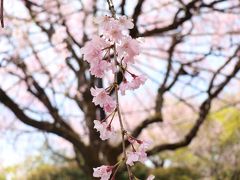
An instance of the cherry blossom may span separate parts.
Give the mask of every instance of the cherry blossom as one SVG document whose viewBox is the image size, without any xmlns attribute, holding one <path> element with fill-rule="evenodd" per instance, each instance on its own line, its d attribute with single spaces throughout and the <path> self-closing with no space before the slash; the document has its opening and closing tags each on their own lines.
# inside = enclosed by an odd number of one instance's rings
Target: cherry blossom
<svg viewBox="0 0 240 180">
<path fill-rule="evenodd" d="M 136 89 L 140 87 L 140 86 L 144 84 L 147 79 L 144 75 L 139 75 L 141 76 L 135 76 L 132 81 L 131 81 L 129 86 L 130 86 L 131 89 Z"/>
<path fill-rule="evenodd" d="M 96 63 L 92 64 L 94 63 L 90 64 L 90 70 L 91 74 L 97 76 L 95 77 L 101 78 L 105 75 L 104 74 L 106 71 L 107 70 L 109 69 L 111 64 L 103 60 L 99 60 L 101 61 L 96 61 Z"/>
<path fill-rule="evenodd" d="M 104 30 L 105 31 L 107 31 L 112 28 L 112 24 L 114 21 L 115 20 L 111 17 L 106 15 L 104 16 L 96 17 L 95 20 L 96 23 L 100 25 L 100 28 Z"/>
<path fill-rule="evenodd" d="M 112 20 L 110 26 L 109 24 L 110 28 L 109 27 L 108 31 L 106 31 L 105 36 L 115 42 L 119 42 L 123 37 L 122 31 L 121 27 L 115 19 L 113 22 Z"/>
<path fill-rule="evenodd" d="M 135 57 L 133 56 L 139 55 L 140 51 L 140 49 L 139 42 L 136 40 L 131 38 L 131 37 L 127 37 L 123 39 L 121 44 L 122 45 L 118 46 L 117 50 L 120 57 L 123 57 L 127 55 L 130 57 Z"/>
<path fill-rule="evenodd" d="M 125 91 L 128 90 L 134 90 L 138 88 L 142 85 L 144 84 L 147 79 L 145 76 L 141 75 L 139 76 L 134 76 L 134 79 L 133 77 L 132 81 L 129 82 L 125 80 L 126 81 L 124 81 L 120 84 L 119 89 L 122 95 L 125 95 Z"/>
<path fill-rule="evenodd" d="M 129 83 L 126 81 L 124 81 L 120 84 L 119 89 L 122 95 L 125 95 L 125 91 L 130 89 Z"/>
<path fill-rule="evenodd" d="M 121 21 L 112 18 L 108 16 L 102 16 L 104 17 L 100 17 L 96 18 L 96 21 L 100 26 L 103 31 L 102 34 L 103 32 L 104 37 L 106 37 L 106 39 L 109 39 L 114 42 L 117 42 L 123 38 L 122 29 L 123 31 L 123 26 L 125 25 L 129 26 L 127 22 L 127 20 L 122 19 L 122 23 L 119 22 Z"/>
<path fill-rule="evenodd" d="M 147 156 L 146 152 L 145 152 L 141 150 L 140 151 L 136 151 L 128 152 L 127 155 L 127 159 L 126 164 L 131 165 L 129 166 L 133 166 L 135 161 L 136 162 L 138 161 L 144 163 L 146 161 L 147 157 Z"/>
<path fill-rule="evenodd" d="M 85 60 L 89 63 L 95 63 L 103 58 L 103 52 L 102 50 L 108 46 L 110 45 L 103 39 L 98 36 L 93 36 L 92 40 L 88 41 L 84 47 L 82 48 L 81 49 L 81 53 L 84 54 L 84 60 Z"/>
<path fill-rule="evenodd" d="M 140 143 L 139 149 L 144 150 L 142 151 L 146 151 L 146 148 L 147 150 L 152 143 L 151 141 L 138 141 L 139 145 Z"/>
<path fill-rule="evenodd" d="M 106 100 L 109 95 L 108 94 L 105 90 L 106 89 L 102 88 L 94 87 L 96 88 L 91 88 L 90 90 L 93 97 L 94 97 L 93 100 L 94 104 L 96 105 L 100 105 L 102 107 Z"/>
<path fill-rule="evenodd" d="M 133 138 L 133 137 L 129 137 L 131 138 L 128 138 L 128 140 L 132 145 L 136 142 L 139 146 L 137 150 L 134 148 L 132 152 L 128 152 L 127 155 L 127 159 L 126 164 L 130 165 L 131 166 L 136 162 L 138 161 L 143 163 L 145 162 L 147 158 L 146 149 L 150 146 L 151 142 L 149 141 L 143 141 L 136 139 Z"/>
<path fill-rule="evenodd" d="M 122 56 L 122 61 L 124 65 L 133 64 L 135 63 L 135 56 L 134 56 L 127 54 L 123 57 Z"/>
<path fill-rule="evenodd" d="M 106 109 L 106 110 L 113 109 L 114 109 L 114 104 L 117 104 L 113 101 L 115 100 L 110 96 L 108 94 L 105 90 L 104 88 L 100 88 L 94 87 L 96 88 L 91 88 L 90 90 L 92 95 L 94 96 L 93 101 L 95 105 L 100 105 L 100 107 L 104 107 L 105 105 Z"/>
<path fill-rule="evenodd" d="M 115 91 L 120 91 L 123 96 L 126 90 L 135 90 L 145 83 L 146 77 L 142 75 L 137 76 L 130 72 L 127 68 L 135 62 L 135 58 L 140 54 L 140 48 L 139 41 L 130 37 L 128 34 L 128 30 L 133 28 L 133 20 L 125 16 L 114 17 L 106 16 L 95 18 L 95 21 L 100 27 L 101 36 L 95 36 L 89 41 L 85 45 L 81 50 L 81 52 L 84 56 L 84 60 L 88 62 L 90 66 L 90 73 L 98 78 L 103 78 L 103 77 L 107 71 L 111 71 L 114 81 L 107 89 L 95 87 L 90 89 L 93 98 L 92 102 L 96 105 L 98 105 L 103 109 L 106 114 L 110 113 L 103 121 L 95 120 L 93 121 L 94 127 L 100 134 L 100 138 L 103 140 L 107 140 L 116 135 L 115 129 L 110 125 L 114 119 L 115 114 L 118 114 L 120 120 L 121 115 L 117 106 L 120 103 L 115 101 L 118 99 L 118 92 L 116 94 L 115 100 L 110 94 L 110 92 L 114 87 Z M 144 163 L 147 157 L 146 150 L 149 146 L 149 141 L 142 141 L 129 136 L 128 139 L 132 146 L 133 150 L 128 152 L 124 149 L 125 163 L 131 166 L 137 161 Z M 104 165 L 94 169 L 93 177 L 101 177 L 101 180 L 107 180 L 111 177 L 113 166 L 106 166 Z M 119 86 L 116 80 L 116 72 L 119 71 L 124 76 L 123 81 Z M 130 80 L 126 79 L 125 72 L 130 74 Z M 155 176 L 149 176 L 146 180 L 153 180 Z M 122 133 L 125 132 L 124 127 L 121 128 Z M 114 52 L 114 58 L 111 58 L 112 52 Z M 110 116 L 111 118 L 109 123 L 108 119 Z M 137 148 L 133 147 L 137 144 Z M 124 142 L 124 136 L 122 140 Z"/>
<path fill-rule="evenodd" d="M 110 112 L 114 111 L 114 110 L 116 107 L 116 102 L 111 99 L 109 100 L 105 103 L 104 102 L 104 106 L 102 107 L 104 107 L 104 111 L 106 112 Z"/>
<path fill-rule="evenodd" d="M 139 158 L 138 156 L 138 152 L 128 152 L 127 155 L 127 159 L 126 164 L 127 164 L 131 166 L 135 164 L 132 162 L 137 162 Z"/>
<path fill-rule="evenodd" d="M 114 136 L 116 132 L 114 130 L 112 126 L 105 121 L 103 122 L 98 120 L 94 120 L 94 128 L 97 129 L 98 132 L 100 132 L 100 137 L 102 140 L 106 140 Z"/>
<path fill-rule="evenodd" d="M 102 179 L 99 180 L 109 180 L 112 173 L 113 166 L 109 166 L 103 165 L 102 166 L 95 168 L 92 169 L 94 170 L 93 175 L 94 177 L 98 177 Z"/>
<path fill-rule="evenodd" d="M 95 20 L 96 23 L 102 26 L 99 27 L 107 31 L 108 30 L 113 27 L 114 22 L 115 23 L 118 23 L 120 28 L 123 30 L 126 29 L 131 29 L 135 26 L 134 25 L 132 21 L 132 19 L 131 19 L 126 16 L 120 16 L 118 20 L 117 21 L 111 17 L 106 15 L 104 16 L 96 17 Z"/>
<path fill-rule="evenodd" d="M 131 19 L 126 16 L 122 16 L 120 17 L 119 18 L 119 22 L 122 29 L 131 29 L 135 26 L 134 25 L 132 21 L 132 19 Z"/>
</svg>

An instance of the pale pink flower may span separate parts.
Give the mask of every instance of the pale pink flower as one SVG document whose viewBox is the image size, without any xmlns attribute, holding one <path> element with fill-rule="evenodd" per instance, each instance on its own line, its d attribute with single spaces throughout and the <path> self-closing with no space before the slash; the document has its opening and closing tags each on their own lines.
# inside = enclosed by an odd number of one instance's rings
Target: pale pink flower
<svg viewBox="0 0 240 180">
<path fill-rule="evenodd" d="M 100 133 L 100 137 L 102 140 L 106 140 L 114 136 L 117 133 L 113 130 L 115 129 L 109 125 L 106 121 L 102 122 L 98 120 L 94 120 L 94 128 L 98 130 L 97 131 Z"/>
<path fill-rule="evenodd" d="M 106 30 L 106 31 L 110 29 L 112 25 L 112 22 L 115 20 L 113 18 L 106 15 L 104 16 L 96 17 L 95 20 L 96 23 L 99 24 L 102 29 Z"/>
<path fill-rule="evenodd" d="M 149 148 L 149 146 L 153 143 L 150 141 L 136 141 L 140 144 L 139 149 L 145 151 L 147 151 L 145 150 Z"/>
<path fill-rule="evenodd" d="M 125 95 L 125 91 L 130 89 L 129 82 L 128 81 L 124 81 L 119 85 L 119 89 L 122 95 Z"/>
<path fill-rule="evenodd" d="M 135 164 L 133 163 L 138 161 L 144 163 L 146 161 L 147 157 L 147 156 L 146 152 L 142 151 L 131 151 L 133 152 L 128 152 L 127 155 L 127 159 L 126 164 L 130 165 L 131 166 Z"/>
<path fill-rule="evenodd" d="M 119 42 L 117 41 L 121 40 L 122 36 L 122 33 L 120 29 L 115 28 L 111 28 L 108 33 L 109 36 L 111 40 L 112 40 L 116 42 Z"/>
<path fill-rule="evenodd" d="M 93 36 L 92 40 L 88 41 L 82 49 L 80 50 L 83 55 L 84 53 L 84 60 L 85 60 L 90 63 L 95 63 L 97 61 L 101 60 L 103 56 L 103 49 L 107 47 L 109 44 L 103 39 L 98 36 Z"/>
<path fill-rule="evenodd" d="M 125 81 L 124 81 L 119 85 L 119 89 L 122 95 L 125 95 L 125 91 L 128 90 L 134 90 L 138 88 L 142 85 L 144 84 L 147 79 L 145 76 L 141 75 L 139 76 L 134 76 L 133 80 L 131 82 Z"/>
<path fill-rule="evenodd" d="M 135 62 L 135 56 L 134 56 L 127 54 L 123 56 L 122 56 L 121 60 L 123 58 L 124 65 L 125 63 L 126 65 L 129 64 L 134 64 Z"/>
<path fill-rule="evenodd" d="M 135 164 L 132 162 L 137 162 L 139 158 L 138 153 L 139 152 L 128 152 L 127 155 L 127 159 L 126 164 L 130 165 L 131 166 Z"/>
<path fill-rule="evenodd" d="M 115 42 L 116 42 L 120 41 L 123 37 L 122 31 L 121 28 L 118 23 L 117 20 L 115 20 L 111 21 L 111 23 L 110 28 L 106 31 L 104 35 L 111 40 Z"/>
<path fill-rule="evenodd" d="M 151 142 L 149 141 L 143 141 L 132 138 L 128 138 L 128 139 L 131 144 L 135 143 L 135 142 L 139 144 L 139 146 L 137 150 L 135 148 L 134 151 L 130 152 L 127 153 L 127 159 L 126 164 L 127 164 L 131 166 L 136 162 L 138 161 L 144 163 L 146 161 L 147 157 L 146 150 L 150 145 Z"/>
<path fill-rule="evenodd" d="M 100 107 L 103 107 L 104 104 L 108 98 L 109 97 L 110 97 L 107 92 L 106 92 L 104 88 L 100 88 L 96 87 L 95 88 L 91 88 L 90 90 L 93 97 L 94 95 L 93 102 L 95 105 L 100 105 Z"/>
<path fill-rule="evenodd" d="M 153 175 L 149 175 L 146 180 L 154 180 L 155 178 L 155 176 Z"/>
<path fill-rule="evenodd" d="M 102 166 L 95 168 L 92 169 L 94 170 L 93 175 L 94 177 L 98 177 L 102 179 L 99 180 L 109 180 L 112 173 L 113 166 L 109 166 L 103 165 Z"/>
<path fill-rule="evenodd" d="M 139 160 L 137 160 L 143 163 L 147 160 L 147 153 L 145 151 L 141 150 L 139 151 L 138 152 L 138 156 Z"/>
<path fill-rule="evenodd" d="M 139 55 L 140 51 L 140 46 L 138 41 L 134 39 L 130 38 L 132 37 L 128 37 L 123 39 L 121 45 L 117 47 L 117 50 L 120 57 L 123 57 L 128 55 L 129 57 L 130 58 L 126 58 L 128 59 L 132 58 L 137 55 Z"/>
<path fill-rule="evenodd" d="M 116 103 L 112 97 L 110 96 L 109 95 L 105 90 L 106 89 L 100 88 L 95 87 L 95 88 L 96 89 L 92 88 L 90 90 L 93 97 L 94 95 L 93 102 L 95 105 L 100 105 L 98 106 L 103 107 L 106 112 L 112 112 L 116 107 Z"/>
<path fill-rule="evenodd" d="M 102 78 L 104 75 L 105 71 L 109 69 L 110 67 L 110 63 L 107 63 L 109 62 L 102 60 L 98 60 L 100 61 L 95 61 L 95 62 L 90 64 L 90 70 L 91 74 L 99 78 Z"/>
<path fill-rule="evenodd" d="M 141 76 L 135 76 L 132 81 L 131 81 L 129 85 L 131 89 L 136 89 L 140 87 L 140 86 L 144 84 L 147 79 L 144 75 L 139 75 Z"/>
<path fill-rule="evenodd" d="M 113 112 L 116 107 L 116 102 L 110 97 L 112 99 L 107 98 L 109 99 L 105 102 L 103 107 L 105 112 Z"/>
<path fill-rule="evenodd" d="M 134 26 L 133 22 L 131 21 L 133 20 L 125 16 L 120 16 L 118 22 L 119 20 L 119 23 L 122 29 L 132 29 Z"/>
</svg>

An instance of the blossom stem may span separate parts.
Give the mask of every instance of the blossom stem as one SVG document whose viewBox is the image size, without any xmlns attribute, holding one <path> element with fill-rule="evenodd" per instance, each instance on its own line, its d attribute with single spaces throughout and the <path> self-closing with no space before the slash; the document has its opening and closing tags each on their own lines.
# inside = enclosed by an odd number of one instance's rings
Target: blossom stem
<svg viewBox="0 0 240 180">
<path fill-rule="evenodd" d="M 124 161 L 126 161 L 127 157 L 125 141 L 125 130 L 123 124 L 123 122 L 121 114 L 119 105 L 118 86 L 118 74 L 117 70 L 114 74 L 115 93 L 116 99 L 116 105 L 118 116 L 119 121 L 121 129 L 122 139 L 122 146 L 124 158 Z M 116 18 L 116 12 L 112 0 L 107 0 L 107 2 L 113 18 Z M 116 66 L 118 65 L 117 56 L 116 44 L 115 42 L 113 46 L 114 54 L 114 62 Z M 128 174 L 129 180 L 133 180 L 133 175 L 131 171 L 130 166 L 127 164 L 126 163 Z"/>
<path fill-rule="evenodd" d="M 116 109 L 112 112 L 102 120 L 99 121 L 104 122 L 105 122 L 113 113 L 113 118 L 114 116 L 116 112 Z M 113 119 L 112 117 L 111 122 L 112 120 Z"/>
<path fill-rule="evenodd" d="M 120 125 L 121 129 L 122 139 L 122 147 L 125 161 L 127 158 L 127 156 L 125 142 L 125 130 L 123 124 L 123 122 L 120 110 L 119 104 L 118 87 L 117 83 L 118 81 L 117 76 L 117 72 L 115 72 L 114 76 L 115 88 L 116 104 L 117 111 Z M 117 66 L 117 59 L 116 48 L 116 44 L 114 44 L 114 61 Z M 127 166 L 128 175 L 130 180 L 133 180 L 132 175 L 129 165 L 125 165 Z"/>
<path fill-rule="evenodd" d="M 122 161 L 119 161 L 121 162 L 116 164 L 116 168 L 112 176 L 111 180 L 114 180 L 117 172 L 119 168 L 121 165 Z"/>
<path fill-rule="evenodd" d="M 117 110 L 116 108 L 113 112 L 113 115 L 110 121 L 109 126 L 111 126 L 111 124 L 115 116 Z"/>
</svg>

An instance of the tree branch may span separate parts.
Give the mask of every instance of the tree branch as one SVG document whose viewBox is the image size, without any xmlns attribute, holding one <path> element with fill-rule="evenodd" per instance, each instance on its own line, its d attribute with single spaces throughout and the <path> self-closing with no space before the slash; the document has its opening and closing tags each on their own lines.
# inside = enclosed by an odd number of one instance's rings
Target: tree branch
<svg viewBox="0 0 240 180">
<path fill-rule="evenodd" d="M 174 150 L 189 145 L 197 134 L 199 129 L 209 113 L 211 105 L 212 100 L 218 96 L 219 94 L 223 89 L 239 71 L 240 69 L 240 58 L 238 58 L 238 60 L 233 70 L 218 87 L 212 94 L 209 94 L 208 98 L 204 101 L 200 107 L 199 115 L 194 125 L 188 133 L 183 140 L 180 141 L 175 143 L 163 144 L 155 147 L 149 151 L 148 152 L 149 155 L 152 155 L 157 153 L 161 151 L 168 150 Z M 239 48 L 238 46 L 237 51 L 239 54 Z M 213 78 L 215 78 L 214 75 Z"/>
</svg>

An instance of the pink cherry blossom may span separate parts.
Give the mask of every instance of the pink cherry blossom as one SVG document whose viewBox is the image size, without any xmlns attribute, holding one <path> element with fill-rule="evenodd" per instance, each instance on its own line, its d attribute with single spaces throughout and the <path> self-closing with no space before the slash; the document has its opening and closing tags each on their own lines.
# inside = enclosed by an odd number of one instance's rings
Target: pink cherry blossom
<svg viewBox="0 0 240 180">
<path fill-rule="evenodd" d="M 95 168 L 92 169 L 94 170 L 93 175 L 94 177 L 98 177 L 102 179 L 99 180 L 109 180 L 112 173 L 112 171 L 113 167 L 111 166 L 102 165 L 102 166 Z"/>
<path fill-rule="evenodd" d="M 94 120 L 94 128 L 97 129 L 98 132 L 100 132 L 100 137 L 102 140 L 106 140 L 114 136 L 117 133 L 113 130 L 115 129 L 109 125 L 106 121 L 102 122 L 98 120 Z"/>
<path fill-rule="evenodd" d="M 131 166 L 135 164 L 132 162 L 137 162 L 139 158 L 138 156 L 138 152 L 128 152 L 127 155 L 127 159 L 126 164 L 127 164 Z"/>
<path fill-rule="evenodd" d="M 136 151 L 128 152 L 127 155 L 127 159 L 126 164 L 130 165 L 130 166 L 134 165 L 135 164 L 133 163 L 138 161 L 144 163 L 146 160 L 147 156 L 146 152 L 145 152 L 141 150 L 142 151 Z"/>
<path fill-rule="evenodd" d="M 100 107 L 103 107 L 104 103 L 108 100 L 106 99 L 110 99 L 107 97 L 110 97 L 107 92 L 106 92 L 104 88 L 100 88 L 96 87 L 95 88 L 91 88 L 90 90 L 93 97 L 94 95 L 93 102 L 95 105 L 100 105 Z"/>
<path fill-rule="evenodd" d="M 127 65 L 128 64 L 134 64 L 135 62 L 135 56 L 134 56 L 127 54 L 122 57 L 123 61 L 123 63 Z"/>
<path fill-rule="evenodd" d="M 127 18 L 126 16 L 122 16 L 115 18 L 108 16 L 104 16 L 96 18 L 96 23 L 99 24 L 101 36 L 95 36 L 89 41 L 85 45 L 81 50 L 81 52 L 84 56 L 84 60 L 90 64 L 90 73 L 98 78 L 102 78 L 105 74 L 105 72 L 111 70 L 113 75 L 119 68 L 126 68 L 135 62 L 136 56 L 140 54 L 140 48 L 139 41 L 133 39 L 127 34 L 129 29 L 132 29 L 134 25 L 131 19 Z M 110 88 L 107 89 L 95 87 L 90 89 L 93 99 L 93 103 L 103 108 L 106 113 L 111 113 L 103 121 L 95 120 L 93 121 L 95 129 L 100 133 L 100 137 L 102 140 L 106 140 L 114 136 L 116 133 L 111 124 L 114 119 L 115 111 L 118 103 L 109 94 Z M 131 166 L 137 161 L 144 163 L 147 157 L 146 150 L 150 144 L 148 141 L 141 141 L 129 135 L 129 141 L 132 145 L 133 151 L 127 152 L 126 163 Z M 131 80 L 125 79 L 119 86 L 119 90 L 123 96 L 126 90 L 135 90 L 145 83 L 146 77 L 142 75 L 137 76 L 133 74 L 128 70 L 125 71 L 132 76 Z M 101 180 L 109 180 L 114 166 L 106 166 L 104 165 L 94 169 L 93 176 L 101 178 Z M 114 50 L 117 56 L 115 60 L 110 56 Z M 154 176 L 150 175 L 146 180 L 153 180 Z M 113 116 L 110 122 L 107 121 L 110 116 Z M 114 87 L 114 82 L 113 84 L 108 87 Z"/>
<path fill-rule="evenodd" d="M 149 175 L 146 180 L 154 180 L 155 178 L 155 176 L 153 175 Z"/>
<path fill-rule="evenodd" d="M 110 96 L 111 100 L 110 98 L 109 100 L 105 102 L 103 107 L 105 112 L 110 112 L 114 111 L 114 110 L 116 107 L 116 102 L 113 100 L 112 99 Z"/>
<path fill-rule="evenodd" d="M 116 107 L 116 103 L 112 97 L 108 95 L 108 94 L 105 90 L 104 88 L 99 88 L 95 87 L 90 89 L 92 96 L 94 96 L 93 101 L 93 103 L 96 105 L 100 105 L 98 106 L 103 107 L 106 112 L 112 112 Z"/>
<path fill-rule="evenodd" d="M 106 33 L 107 37 L 108 38 L 112 40 L 112 41 L 116 42 L 120 41 L 123 37 L 122 31 L 120 27 L 117 22 L 112 22 L 112 24 L 111 29 L 110 27 Z"/>
<path fill-rule="evenodd" d="M 144 84 L 147 79 L 144 75 L 139 75 L 141 76 L 135 76 L 129 85 L 131 88 L 132 89 L 136 89 L 140 87 L 140 86 Z"/>
<path fill-rule="evenodd" d="M 147 158 L 146 149 L 150 146 L 151 142 L 149 141 L 143 141 L 133 138 L 129 137 L 131 138 L 128 138 L 128 139 L 131 144 L 135 143 L 139 144 L 139 148 L 138 146 L 137 151 L 135 148 L 132 152 L 128 152 L 127 155 L 127 159 L 126 164 L 130 165 L 131 166 L 136 162 L 138 161 L 143 163 L 145 162 Z"/>
<path fill-rule="evenodd" d="M 145 151 L 147 151 L 145 150 L 149 148 L 149 146 L 153 143 L 150 141 L 141 141 L 139 142 L 138 140 L 139 145 L 140 143 L 139 149 Z"/>
<path fill-rule="evenodd" d="M 119 89 L 122 95 L 125 95 L 125 91 L 130 89 L 129 82 L 125 81 L 124 81 L 119 85 Z"/>
<path fill-rule="evenodd" d="M 81 49 L 81 53 L 84 54 L 84 60 L 85 60 L 90 63 L 95 63 L 95 61 L 97 61 L 101 60 L 103 56 L 103 51 L 101 51 L 109 45 L 104 39 L 99 37 L 100 36 L 93 36 L 92 40 L 88 41 L 84 47 L 82 48 Z"/>
<path fill-rule="evenodd" d="M 140 149 L 139 148 L 138 155 L 139 160 L 137 160 L 143 163 L 147 160 L 147 153 L 144 151 Z"/>
<path fill-rule="evenodd" d="M 139 55 L 140 51 L 140 46 L 138 41 L 134 39 L 131 38 L 131 37 L 127 37 L 123 39 L 121 45 L 117 47 L 118 54 L 121 58 L 124 57 L 125 57 L 125 63 L 131 62 L 130 60 L 134 58 L 134 56 Z M 127 58 L 124 56 L 128 56 L 128 58 Z"/>
<path fill-rule="evenodd" d="M 118 22 L 119 20 L 120 25 L 122 29 L 132 29 L 134 26 L 133 22 L 131 21 L 133 20 L 125 16 L 120 16 Z"/>
<path fill-rule="evenodd" d="M 95 61 L 95 63 L 91 63 L 90 66 L 90 70 L 91 74 L 97 76 L 95 77 L 102 78 L 104 75 L 105 71 L 107 71 L 110 67 L 111 64 L 106 61 L 102 60 L 98 60 L 100 61 Z"/>
<path fill-rule="evenodd" d="M 104 16 L 96 17 L 95 20 L 96 23 L 102 26 L 100 26 L 100 27 L 105 30 L 106 30 L 106 31 L 110 29 L 112 25 L 112 22 L 115 20 L 113 18 L 106 15 Z"/>
<path fill-rule="evenodd" d="M 122 27 L 119 21 L 119 20 L 111 18 L 107 16 L 106 17 L 100 18 L 98 18 L 99 23 L 103 23 L 101 25 L 102 28 L 101 28 L 103 31 L 103 35 L 107 38 L 105 39 L 110 39 L 112 41 L 116 42 L 120 41 L 123 37 L 122 31 Z"/>
<path fill-rule="evenodd" d="M 139 76 L 134 76 L 133 80 L 131 82 L 125 81 L 124 81 L 120 84 L 119 89 L 122 95 L 125 95 L 125 91 L 128 90 L 134 90 L 138 88 L 143 84 L 144 84 L 147 79 L 145 76 L 141 75 Z"/>
<path fill-rule="evenodd" d="M 92 38 L 91 42 L 92 42 L 97 49 L 102 49 L 108 46 L 109 44 L 106 40 L 98 36 L 94 35 Z"/>
</svg>

